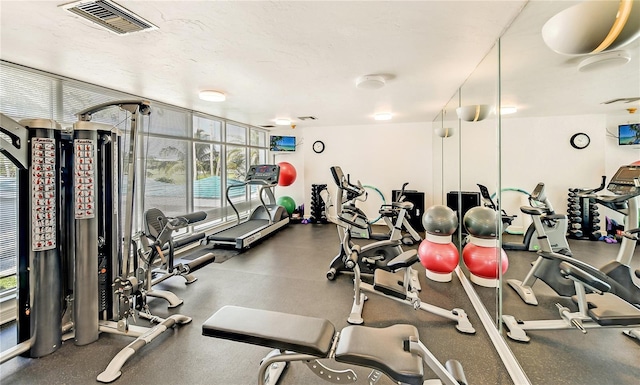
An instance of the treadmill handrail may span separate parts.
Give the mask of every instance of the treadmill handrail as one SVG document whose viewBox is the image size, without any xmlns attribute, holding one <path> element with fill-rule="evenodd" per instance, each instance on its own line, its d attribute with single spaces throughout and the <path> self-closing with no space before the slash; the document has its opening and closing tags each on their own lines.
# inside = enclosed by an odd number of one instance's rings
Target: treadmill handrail
<svg viewBox="0 0 640 385">
<path fill-rule="evenodd" d="M 259 196 L 261 203 L 265 210 L 268 212 L 268 207 L 264 201 L 262 192 L 267 188 L 270 188 L 276 186 L 276 183 L 268 183 L 264 180 L 255 179 L 257 180 L 250 180 L 238 183 L 233 184 L 228 186 L 226 190 L 226 200 L 231 206 L 235 212 L 237 217 L 236 224 L 237 225 L 241 223 L 241 218 L 239 212 L 234 204 L 230 198 L 229 192 L 231 188 L 237 188 L 244 185 L 245 189 L 247 185 L 260 185 Z M 269 224 L 273 224 L 273 219 L 269 215 Z"/>
<path fill-rule="evenodd" d="M 226 199 L 227 201 L 235 211 L 237 218 L 237 224 L 240 224 L 241 220 L 240 215 L 237 209 L 231 200 L 229 192 L 231 188 L 236 188 L 241 186 L 245 186 L 249 183 L 245 181 L 246 182 L 239 183 L 235 183 L 231 185 L 227 186 L 226 193 Z"/>
<path fill-rule="evenodd" d="M 259 197 L 262 205 L 265 210 L 266 213 L 269 213 L 268 208 L 264 201 L 262 192 L 263 194 L 264 189 L 270 187 L 267 185 L 263 186 L 262 186 L 259 191 Z M 273 224 L 273 220 L 271 215 L 268 215 L 269 221 L 269 225 Z"/>
</svg>

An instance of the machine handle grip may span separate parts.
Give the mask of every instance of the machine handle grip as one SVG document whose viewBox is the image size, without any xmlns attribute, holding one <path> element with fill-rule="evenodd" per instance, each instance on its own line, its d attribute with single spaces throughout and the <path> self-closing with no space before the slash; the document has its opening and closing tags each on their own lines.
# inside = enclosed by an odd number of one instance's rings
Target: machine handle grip
<svg viewBox="0 0 640 385">
<path fill-rule="evenodd" d="M 637 228 L 633 229 L 627 230 L 623 232 L 623 236 L 633 241 L 638 241 L 639 239 L 638 235 L 635 235 L 639 233 L 640 233 L 640 228 Z"/>
<path fill-rule="evenodd" d="M 20 149 L 21 147 L 21 138 L 17 135 L 2 127 L 0 127 L 0 131 L 6 135 L 10 138 L 11 138 L 12 146 L 16 148 L 16 149 Z"/>
<path fill-rule="evenodd" d="M 359 245 L 354 245 L 351 247 L 351 251 L 348 258 L 345 262 L 345 267 L 349 269 L 353 269 L 357 265 L 359 256 L 361 249 Z"/>
<path fill-rule="evenodd" d="M 566 262 L 561 262 L 559 265 L 560 270 L 562 275 L 566 277 L 572 277 L 594 289 L 600 292 L 607 292 L 612 288 L 609 284 L 601 280 L 576 266 L 570 264 Z"/>
<path fill-rule="evenodd" d="M 365 229 L 368 227 L 364 224 L 356 223 L 356 222 L 346 218 L 344 216 L 340 215 L 337 217 L 342 221 L 352 226 L 354 226 L 361 229 Z"/>
</svg>

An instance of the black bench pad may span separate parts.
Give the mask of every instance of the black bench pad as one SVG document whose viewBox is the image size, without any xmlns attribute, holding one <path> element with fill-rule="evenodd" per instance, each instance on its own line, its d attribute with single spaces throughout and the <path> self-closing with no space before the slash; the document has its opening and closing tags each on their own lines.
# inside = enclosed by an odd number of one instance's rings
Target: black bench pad
<svg viewBox="0 0 640 385">
<path fill-rule="evenodd" d="M 640 324 L 640 310 L 631 304 L 611 293 L 603 293 L 603 295 L 591 294 L 586 295 L 589 308 L 588 313 L 599 325 L 606 326 L 635 325 Z"/>
<path fill-rule="evenodd" d="M 197 242 L 205 238 L 205 233 L 201 232 L 197 232 L 199 233 L 194 233 L 188 236 L 176 239 L 174 239 L 174 245 L 177 249 L 178 248 Z"/>
<path fill-rule="evenodd" d="M 233 306 L 224 306 L 208 319 L 202 326 L 203 335 L 268 347 L 321 357 L 327 357 L 330 350 L 335 332 L 335 326 L 327 320 L 323 319 L 256 309 Z"/>
<path fill-rule="evenodd" d="M 344 363 L 374 368 L 383 372 L 397 382 L 409 384 L 422 385 L 424 380 L 423 362 L 419 355 L 415 355 L 404 350 L 404 342 L 411 336 L 419 337 L 418 331 L 413 325 L 399 324 L 384 328 L 376 328 L 360 326 L 348 326 L 341 331 L 335 354 L 335 361 Z"/>
</svg>

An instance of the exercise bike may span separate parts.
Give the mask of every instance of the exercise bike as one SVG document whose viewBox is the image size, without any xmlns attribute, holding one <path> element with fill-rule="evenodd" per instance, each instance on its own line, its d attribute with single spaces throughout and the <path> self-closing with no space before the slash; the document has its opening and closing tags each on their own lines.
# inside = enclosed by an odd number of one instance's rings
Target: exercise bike
<svg viewBox="0 0 640 385">
<path fill-rule="evenodd" d="M 607 291 L 640 308 L 640 288 L 634 283 L 630 266 L 638 237 L 633 235 L 639 233 L 640 229 L 629 229 L 637 226 L 640 191 L 640 166 L 621 166 L 608 185 L 607 189 L 616 195 L 603 196 L 592 194 L 592 198 L 599 204 L 617 211 L 625 216 L 625 225 L 627 236 L 623 237 L 617 258 L 599 269 L 593 266 L 569 256 L 554 252 L 546 235 L 540 217 L 544 214 L 540 208 L 522 208 L 524 212 L 532 215 L 533 223 L 539 235 L 538 240 L 542 246 L 539 256 L 526 276 L 522 281 L 511 279 L 506 281 L 527 304 L 535 305 L 539 304 L 531 287 L 539 278 L 561 296 L 572 296 L 576 294 L 574 281 L 561 274 L 559 267 L 560 262 L 567 262 L 604 282 L 610 287 Z"/>
<path fill-rule="evenodd" d="M 402 224 L 406 217 L 411 204 L 410 202 L 401 202 L 398 206 L 398 213 L 390 239 L 374 242 L 361 247 L 359 265 L 363 274 L 373 274 L 376 269 L 383 269 L 390 270 L 386 263 L 403 253 L 401 235 Z M 355 201 L 366 201 L 366 192 L 360 181 L 353 185 L 344 174 L 339 166 L 334 166 L 330 168 L 334 180 L 337 186 L 337 204 L 335 208 L 344 219 L 356 228 L 363 229 L 369 224 L 363 212 L 355 207 Z M 334 257 L 326 274 L 327 280 L 334 280 L 339 272 L 353 272 L 354 270 L 345 266 L 345 249 L 341 246 L 338 254 Z M 321 194 L 328 212 L 333 205 L 328 191 L 324 190 Z M 345 236 L 338 225 L 338 233 L 341 240 Z"/>
<path fill-rule="evenodd" d="M 350 324 L 360 324 L 365 323 L 362 314 L 364 304 L 367 299 L 365 292 L 379 295 L 408 305 L 417 310 L 422 310 L 456 322 L 456 329 L 463 333 L 475 334 L 475 330 L 468 319 L 466 312 L 462 309 L 456 308 L 449 310 L 422 302 L 418 294 L 421 290 L 418 272 L 411 267 L 419 261 L 416 249 L 408 250 L 385 262 L 385 269 L 379 268 L 374 271 L 372 284 L 363 282 L 361 278 L 360 266 L 363 265 L 361 256 L 362 248 L 351 241 L 350 233 L 351 227 L 360 225 L 352 221 L 350 217 L 340 212 L 334 216 L 328 211 L 328 219 L 337 226 L 341 241 L 341 247 L 342 265 L 354 274 L 354 300 L 350 314 L 347 320 Z M 330 200 L 326 200 L 326 207 L 331 208 Z"/>
<path fill-rule="evenodd" d="M 400 234 L 402 243 L 406 245 L 412 245 L 423 240 L 417 231 L 411 226 L 409 213 L 414 207 L 413 203 L 406 201 L 405 189 L 409 182 L 403 184 L 399 194 L 397 200 L 389 204 L 382 204 L 378 212 L 380 217 L 384 222 L 388 229 L 386 233 L 375 233 L 372 229 L 371 223 L 364 212 L 351 202 L 343 206 L 343 211 L 349 211 L 356 215 L 356 220 L 361 226 L 351 229 L 351 237 L 357 239 L 366 239 L 381 240 L 396 239 Z M 399 216 L 404 209 L 403 218 L 399 221 Z M 397 225 L 401 225 L 399 229 Z"/>
<path fill-rule="evenodd" d="M 529 197 L 530 206 L 521 206 L 521 212 L 531 215 L 528 208 L 532 207 L 537 208 L 536 213 L 540 212 L 539 217 L 542 227 L 543 232 L 536 228 L 533 223 L 526 230 L 522 243 L 508 242 L 503 242 L 502 247 L 505 250 L 536 251 L 541 249 L 540 237 L 543 233 L 548 240 L 553 251 L 570 256 L 571 252 L 566 237 L 568 227 L 567 220 L 567 216 L 563 214 L 556 214 L 552 205 L 545 193 L 545 184 L 539 182 Z M 482 197 L 485 202 L 489 202 L 495 208 L 487 188 L 478 184 Z M 513 218 L 502 212 L 503 224 L 506 220 L 509 224 Z"/>
</svg>

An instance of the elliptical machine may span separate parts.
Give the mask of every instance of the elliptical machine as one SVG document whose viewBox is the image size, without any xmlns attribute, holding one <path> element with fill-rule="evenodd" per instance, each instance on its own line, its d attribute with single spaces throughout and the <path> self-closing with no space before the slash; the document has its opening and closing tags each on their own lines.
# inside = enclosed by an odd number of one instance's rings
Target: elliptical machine
<svg viewBox="0 0 640 385">
<path fill-rule="evenodd" d="M 529 197 L 530 206 L 523 206 L 520 208 L 523 213 L 532 215 L 532 220 L 535 222 L 537 214 L 541 226 L 538 230 L 533 222 L 528 228 L 521 243 L 505 242 L 501 245 L 504 250 L 537 251 L 542 249 L 542 244 L 539 239 L 543 236 L 549 241 L 552 251 L 568 256 L 572 256 L 566 237 L 568 228 L 566 215 L 555 213 L 554 208 L 545 193 L 545 184 L 539 182 Z M 488 191 L 481 186 L 481 193 L 484 199 L 486 199 L 485 195 L 488 195 Z M 530 210 L 534 208 L 537 210 Z"/>
<path fill-rule="evenodd" d="M 584 271 L 609 285 L 609 292 L 640 308 L 640 288 L 633 281 L 632 272 L 629 266 L 636 246 L 637 236 L 633 235 L 640 232 L 637 228 L 640 191 L 640 166 L 629 165 L 620 167 L 609 183 L 607 189 L 616 195 L 589 195 L 598 203 L 625 215 L 625 228 L 628 235 L 623 238 L 617 258 L 599 269 L 577 259 L 552 251 L 549 240 L 545 235 L 540 218 L 543 214 L 541 209 L 529 208 L 527 213 L 532 215 L 538 233 L 542 235 L 538 239 L 543 248 L 538 252 L 539 256 L 523 281 L 510 279 L 506 282 L 518 293 L 525 303 L 533 305 L 539 304 L 531 288 L 538 278 L 542 280 L 560 296 L 572 296 L 576 294 L 574 281 L 564 276 L 559 268 L 560 262 L 566 262 Z"/>
<path fill-rule="evenodd" d="M 397 218 L 394 224 L 394 231 L 390 239 L 379 241 L 362 246 L 359 255 L 358 263 L 363 274 L 372 274 L 377 269 L 391 270 L 386 264 L 397 256 L 403 253 L 401 237 L 402 224 L 410 207 L 411 202 L 401 202 L 399 206 Z M 332 166 L 330 170 L 337 187 L 336 210 L 344 222 L 361 229 L 367 224 L 367 219 L 363 212 L 355 206 L 355 200 L 366 201 L 366 191 L 360 182 L 352 184 L 339 166 Z M 327 280 L 334 280 L 337 274 L 344 271 L 353 272 L 353 268 L 345 267 L 346 253 L 342 245 L 338 254 L 334 257 L 326 274 Z M 345 235 L 341 233 L 341 229 L 337 228 L 341 241 Z M 331 206 L 331 202 L 325 202 L 327 209 Z M 329 200 L 328 196 L 322 199 Z"/>
</svg>

